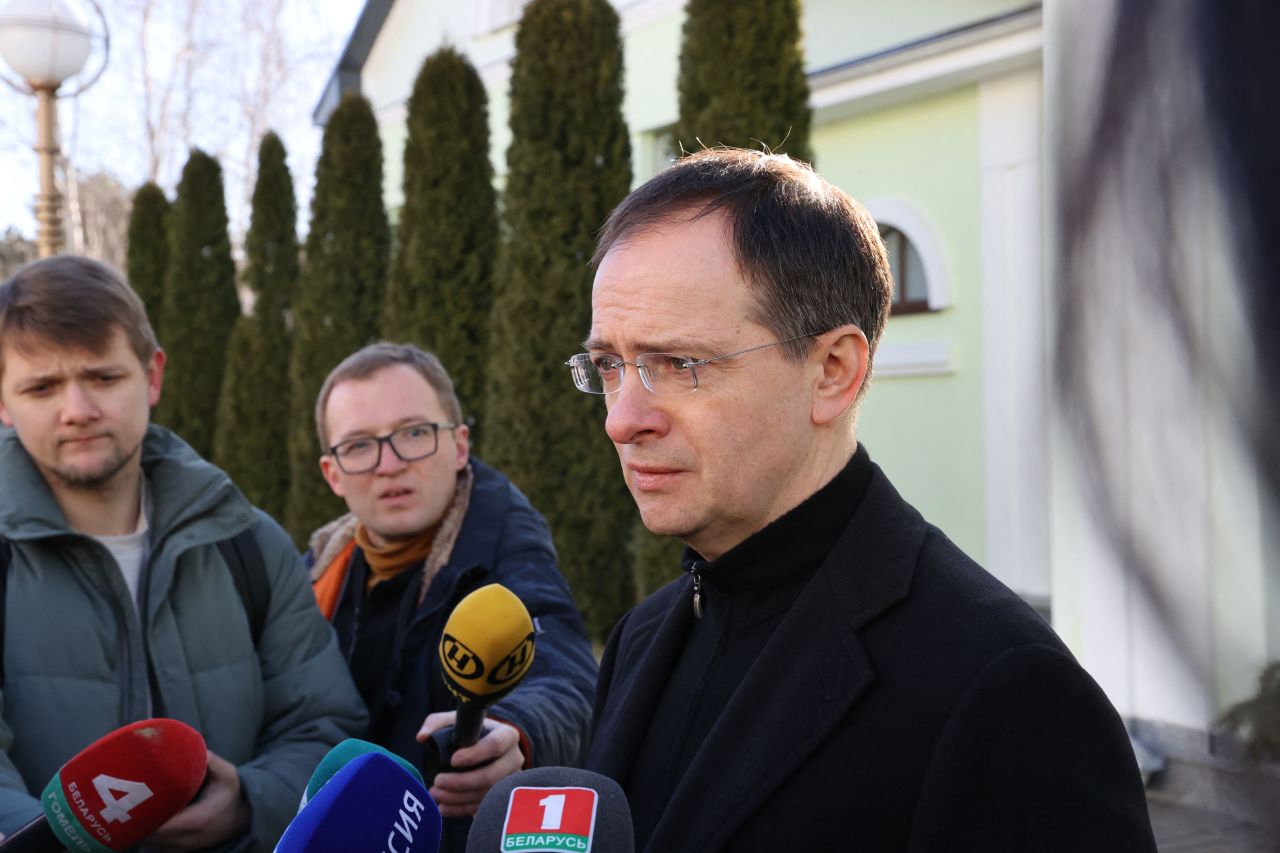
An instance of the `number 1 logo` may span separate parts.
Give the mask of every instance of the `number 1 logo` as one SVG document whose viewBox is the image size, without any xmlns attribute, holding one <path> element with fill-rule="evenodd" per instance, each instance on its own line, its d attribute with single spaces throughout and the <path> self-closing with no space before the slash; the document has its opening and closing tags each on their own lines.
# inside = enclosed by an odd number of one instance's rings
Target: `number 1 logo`
<svg viewBox="0 0 1280 853">
<path fill-rule="evenodd" d="M 548 831 L 560 830 L 566 798 L 565 794 L 554 794 L 541 799 L 538 803 L 543 809 L 543 817 L 540 829 Z"/>
<path fill-rule="evenodd" d="M 590 788 L 515 787 L 509 797 L 507 815 L 501 839 L 500 851 L 518 851 L 522 853 L 590 853 L 598 802 L 598 793 Z"/>
</svg>

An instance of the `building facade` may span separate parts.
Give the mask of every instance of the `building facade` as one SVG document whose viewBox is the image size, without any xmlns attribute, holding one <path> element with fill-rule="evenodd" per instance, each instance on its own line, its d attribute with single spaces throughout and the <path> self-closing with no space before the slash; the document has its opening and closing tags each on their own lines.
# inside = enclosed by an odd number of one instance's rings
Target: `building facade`
<svg viewBox="0 0 1280 853">
<path fill-rule="evenodd" d="M 1214 723 L 1224 708 L 1252 694 L 1262 665 L 1280 656 L 1280 540 L 1254 476 L 1213 417 L 1194 412 L 1186 443 L 1188 498 L 1168 514 L 1149 517 L 1174 543 L 1153 579 L 1134 575 L 1096 518 L 1080 461 L 1083 453 L 1066 426 L 1053 377 L 1053 285 L 1055 140 L 1067 91 L 1077 84 L 1055 39 L 1072 25 L 1071 4 L 997 0 L 806 0 L 802 25 L 814 120 L 811 140 L 818 172 L 867 205 L 880 224 L 893 254 L 900 301 L 876 357 L 874 386 L 863 408 L 857 433 L 906 498 L 984 566 L 1044 613 L 1146 744 L 1176 760 L 1215 763 Z M 385 198 L 392 212 L 399 207 L 406 102 L 424 57 L 445 43 L 457 47 L 475 64 L 489 92 L 493 165 L 501 183 L 508 142 L 508 82 L 521 0 L 369 0 L 315 114 L 321 122 L 342 91 L 355 88 L 372 100 L 386 151 Z M 635 182 L 646 180 L 672 159 L 682 0 L 613 0 L 621 18 L 626 67 L 624 112 L 631 132 Z M 1116 429 L 1134 430 L 1122 411 L 1116 411 Z M 1129 442 L 1137 453 L 1147 438 L 1135 432 Z M 1162 590 L 1157 609 L 1147 593 Z M 1128 500 L 1148 500 L 1139 487 Z M 1230 337 L 1229 322 L 1215 334 Z"/>
</svg>

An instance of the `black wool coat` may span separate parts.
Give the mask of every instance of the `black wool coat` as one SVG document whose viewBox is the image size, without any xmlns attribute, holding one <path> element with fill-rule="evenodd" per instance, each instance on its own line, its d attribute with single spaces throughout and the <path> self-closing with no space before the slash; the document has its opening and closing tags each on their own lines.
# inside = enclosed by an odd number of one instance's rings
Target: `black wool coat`
<svg viewBox="0 0 1280 853">
<path fill-rule="evenodd" d="M 970 559 L 900 497 L 876 466 L 866 493 L 833 549 L 751 667 L 676 787 L 644 850 L 665 853 L 725 851 L 928 851 L 1154 853 L 1155 849 L 1138 769 L 1123 724 L 1104 694 L 1035 611 Z M 626 784 L 640 744 L 693 619 L 691 578 L 683 577 L 659 590 L 622 619 L 610 639 L 600 669 L 594 736 L 585 766 L 618 780 L 633 801 L 659 793 L 630 790 Z"/>
</svg>

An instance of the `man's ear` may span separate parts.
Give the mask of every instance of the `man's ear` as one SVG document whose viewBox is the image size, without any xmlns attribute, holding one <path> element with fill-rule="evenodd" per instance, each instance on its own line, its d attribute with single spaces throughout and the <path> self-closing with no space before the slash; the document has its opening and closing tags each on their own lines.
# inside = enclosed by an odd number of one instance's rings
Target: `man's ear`
<svg viewBox="0 0 1280 853">
<path fill-rule="evenodd" d="M 344 492 L 341 479 L 341 472 L 332 456 L 328 454 L 324 454 L 319 459 L 319 464 L 324 478 L 334 494 L 340 497 L 344 497 Z"/>
<path fill-rule="evenodd" d="M 159 402 L 163 380 L 163 374 L 166 361 L 166 355 L 163 349 L 157 349 L 145 367 L 147 381 L 149 406 L 154 407 Z"/>
<path fill-rule="evenodd" d="M 463 470 L 466 466 L 469 460 L 469 426 L 465 424 L 460 424 L 452 430 L 455 448 L 455 469 L 459 471 Z"/>
<path fill-rule="evenodd" d="M 7 409 L 0 399 L 0 424 L 2 424 L 6 427 L 13 427 L 13 422 L 7 413 Z"/>
<path fill-rule="evenodd" d="M 857 325 L 847 324 L 818 336 L 815 351 L 810 357 L 815 360 L 819 371 L 813 400 L 812 417 L 814 424 L 821 425 L 832 423 L 845 414 L 854 404 L 867 374 L 869 345 L 864 333 Z"/>
</svg>

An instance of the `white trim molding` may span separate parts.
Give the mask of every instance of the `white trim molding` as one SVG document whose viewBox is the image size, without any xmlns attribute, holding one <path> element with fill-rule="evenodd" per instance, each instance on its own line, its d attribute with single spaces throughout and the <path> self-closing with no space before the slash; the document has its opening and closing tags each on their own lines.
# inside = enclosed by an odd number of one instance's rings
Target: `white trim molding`
<svg viewBox="0 0 1280 853">
<path fill-rule="evenodd" d="M 949 343 L 941 341 L 925 341 L 921 342 L 883 343 L 877 349 L 873 362 L 873 379 L 880 379 L 900 377 L 937 376 L 952 374 L 955 368 L 952 362 Z"/>
<path fill-rule="evenodd" d="M 926 96 L 1041 64 L 1043 47 L 1042 11 L 1037 5 L 972 26 L 965 27 L 828 68 L 809 72 L 810 104 L 815 112 L 815 124 L 822 124 Z"/>
<path fill-rule="evenodd" d="M 1042 136 L 1042 74 L 1034 68 L 985 81 L 978 86 L 981 250 L 984 465 L 986 484 L 986 568 L 1023 596 L 1042 598 L 1051 595 L 1049 402 L 1051 393 L 1049 299 L 1043 259 L 1044 219 Z"/>
<path fill-rule="evenodd" d="M 950 306 L 949 279 L 947 275 L 947 268 L 935 230 L 922 213 L 913 205 L 903 200 L 888 198 L 879 198 L 865 202 L 866 207 L 878 224 L 895 228 L 903 233 L 915 248 L 923 265 L 926 279 L 929 309 L 936 311 Z"/>
</svg>

